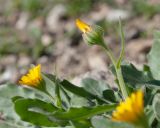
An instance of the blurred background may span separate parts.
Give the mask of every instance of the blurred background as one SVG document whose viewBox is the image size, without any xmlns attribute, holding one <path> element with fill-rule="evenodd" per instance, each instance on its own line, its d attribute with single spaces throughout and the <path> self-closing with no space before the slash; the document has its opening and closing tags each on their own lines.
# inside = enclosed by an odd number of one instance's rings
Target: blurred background
<svg viewBox="0 0 160 128">
<path fill-rule="evenodd" d="M 10 81 L 16 83 L 20 76 L 23 75 L 32 64 L 36 65 L 40 63 L 44 72 L 51 73 L 55 73 L 60 77 L 70 79 L 81 76 L 89 72 L 94 72 L 102 77 L 106 77 L 110 61 L 99 47 L 95 46 L 91 47 L 84 43 L 81 36 L 81 32 L 75 27 L 75 19 L 79 18 L 90 24 L 96 24 L 102 26 L 105 31 L 105 41 L 117 56 L 120 49 L 120 39 L 118 31 L 118 20 L 120 16 L 122 19 L 125 33 L 126 45 L 126 59 L 139 67 L 148 61 L 146 55 L 149 51 L 153 42 L 153 33 L 160 28 L 160 0 L 0 0 L 0 84 Z"/>
</svg>

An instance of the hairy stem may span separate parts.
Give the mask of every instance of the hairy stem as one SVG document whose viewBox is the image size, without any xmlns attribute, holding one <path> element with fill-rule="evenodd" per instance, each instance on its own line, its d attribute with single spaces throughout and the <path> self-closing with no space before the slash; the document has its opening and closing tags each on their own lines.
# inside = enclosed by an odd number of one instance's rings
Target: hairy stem
<svg viewBox="0 0 160 128">
<path fill-rule="evenodd" d="M 128 96 L 128 94 L 126 86 L 124 82 L 123 75 L 122 74 L 121 67 L 117 67 L 116 59 L 115 58 L 110 49 L 109 49 L 105 44 L 101 46 L 105 49 L 106 52 L 113 64 L 116 72 L 116 74 L 119 84 L 120 89 L 122 93 L 123 99 L 126 99 Z"/>
</svg>

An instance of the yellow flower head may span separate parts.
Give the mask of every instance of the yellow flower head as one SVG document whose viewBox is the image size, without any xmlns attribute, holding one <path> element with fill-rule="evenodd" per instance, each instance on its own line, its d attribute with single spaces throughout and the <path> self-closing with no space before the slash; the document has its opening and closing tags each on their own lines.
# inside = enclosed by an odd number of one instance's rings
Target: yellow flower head
<svg viewBox="0 0 160 128">
<path fill-rule="evenodd" d="M 124 122 L 133 123 L 133 124 L 137 122 L 138 122 L 138 121 L 144 114 L 144 110 L 143 112 L 144 107 L 143 98 L 143 92 L 140 90 L 136 92 L 131 94 L 132 95 L 125 100 L 125 101 L 120 103 L 120 105 L 115 109 L 117 110 L 113 112 L 112 116 L 112 120 L 115 121 L 120 121 Z"/>
<path fill-rule="evenodd" d="M 79 19 L 77 19 L 76 22 L 77 27 L 84 33 L 91 31 L 91 26 L 84 22 Z"/>
<path fill-rule="evenodd" d="M 42 79 L 41 72 L 41 65 L 40 64 L 30 69 L 28 73 L 26 75 L 22 76 L 19 82 L 20 84 L 25 85 L 36 87 L 38 86 Z"/>
</svg>

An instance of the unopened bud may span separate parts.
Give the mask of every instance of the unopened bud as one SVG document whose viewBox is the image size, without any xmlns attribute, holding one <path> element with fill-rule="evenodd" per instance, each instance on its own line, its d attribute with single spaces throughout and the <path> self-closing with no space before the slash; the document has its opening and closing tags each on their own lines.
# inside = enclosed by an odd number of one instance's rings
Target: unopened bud
<svg viewBox="0 0 160 128">
<path fill-rule="evenodd" d="M 99 26 L 95 25 L 91 26 L 84 22 L 79 19 L 77 19 L 76 22 L 77 27 L 83 32 L 83 35 L 82 35 L 85 42 L 90 45 L 99 45 L 104 46 L 104 39 L 103 41 L 104 30 Z"/>
</svg>

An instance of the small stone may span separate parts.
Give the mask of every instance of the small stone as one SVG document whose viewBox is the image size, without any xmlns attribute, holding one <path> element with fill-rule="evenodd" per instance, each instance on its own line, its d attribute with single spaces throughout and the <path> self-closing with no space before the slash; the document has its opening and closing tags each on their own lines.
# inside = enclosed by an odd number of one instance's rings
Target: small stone
<svg viewBox="0 0 160 128">
<path fill-rule="evenodd" d="M 70 32 L 74 31 L 76 26 L 75 25 L 75 21 L 74 20 L 70 20 L 66 22 L 64 28 L 66 32 Z"/>
<path fill-rule="evenodd" d="M 44 34 L 41 38 L 42 44 L 45 46 L 47 46 L 51 44 L 52 40 L 51 36 L 47 34 Z"/>
<path fill-rule="evenodd" d="M 13 66 L 9 66 L 5 68 L 7 69 L 0 75 L 1 80 L 0 78 L 0 83 L 11 81 L 11 82 L 15 82 L 17 79 L 18 74 L 16 70 Z M 14 74 L 14 75 L 13 76 L 13 74 Z"/>
<path fill-rule="evenodd" d="M 158 0 L 151 0 L 147 1 L 149 3 L 147 4 L 155 5 L 160 4 L 160 1 Z"/>
<path fill-rule="evenodd" d="M 151 39 L 135 39 L 137 40 L 133 40 L 128 43 L 126 47 L 126 54 L 128 59 L 126 60 L 131 60 L 139 62 L 144 63 L 144 62 L 146 58 L 145 56 L 149 50 L 153 43 L 153 40 Z"/>
<path fill-rule="evenodd" d="M 116 0 L 116 3 L 120 5 L 123 5 L 127 3 L 128 2 L 130 1 L 128 0 Z"/>
<path fill-rule="evenodd" d="M 99 69 L 100 70 L 104 70 L 105 72 L 106 68 L 107 70 L 105 62 L 102 57 L 101 58 L 98 54 L 97 56 L 95 55 L 88 57 L 88 61 L 90 69 L 92 70 Z"/>
<path fill-rule="evenodd" d="M 30 22 L 29 23 L 27 27 L 27 30 L 33 35 L 37 37 L 40 37 L 42 33 L 43 21 L 43 19 L 41 18 L 37 18 L 32 21 Z"/>
<path fill-rule="evenodd" d="M 22 67 L 29 65 L 31 62 L 31 58 L 29 58 L 29 57 L 25 55 L 21 55 L 18 60 L 18 64 L 21 68 Z"/>
<path fill-rule="evenodd" d="M 47 64 L 48 62 L 48 57 L 47 56 L 44 56 L 40 57 L 37 61 L 37 63 L 43 64 Z"/>
<path fill-rule="evenodd" d="M 60 22 L 60 18 L 66 14 L 66 9 L 64 5 L 58 4 L 60 5 L 56 5 L 49 13 L 46 20 L 46 23 L 49 30 L 55 32 L 61 28 L 62 27 L 64 26 L 61 26 Z"/>
<path fill-rule="evenodd" d="M 101 20 L 105 18 L 106 17 L 106 13 L 110 12 L 109 11 L 109 7 L 105 4 L 100 4 L 102 5 L 98 5 L 98 9 L 94 10 L 96 11 L 93 10 L 90 15 L 89 17 L 94 21 L 96 22 Z"/>
<path fill-rule="evenodd" d="M 124 10 L 114 9 L 116 10 L 111 10 L 107 13 L 106 20 L 111 22 L 115 22 L 119 20 L 119 19 L 124 20 L 128 19 L 130 17 L 130 13 L 128 11 Z"/>
<path fill-rule="evenodd" d="M 17 59 L 15 55 L 8 55 L 3 57 L 2 56 L 0 63 L 1 64 L 5 66 L 8 65 L 15 64 Z"/>
<path fill-rule="evenodd" d="M 126 32 L 125 37 L 125 39 L 128 40 L 136 39 L 140 37 L 141 35 L 142 32 L 143 34 L 143 30 L 139 30 L 139 29 L 135 27 L 136 28 L 130 28 L 127 30 L 126 30 L 125 34 Z"/>
<path fill-rule="evenodd" d="M 28 19 L 29 19 L 29 15 L 28 14 L 23 12 L 24 13 L 21 13 L 17 22 L 16 23 L 16 28 L 20 30 L 24 29 L 27 25 Z"/>
<path fill-rule="evenodd" d="M 106 71 L 98 70 L 93 70 L 91 71 L 90 71 L 75 77 L 71 80 L 71 84 L 72 83 L 77 86 L 81 87 L 82 85 L 81 86 L 81 81 L 86 78 L 90 78 L 100 81 L 98 80 L 102 81 L 106 81 L 106 83 L 110 85 L 112 87 L 116 87 L 116 85 L 114 81 L 114 76 L 111 74 L 112 73 L 107 70 Z"/>
</svg>

